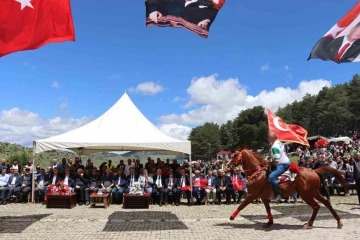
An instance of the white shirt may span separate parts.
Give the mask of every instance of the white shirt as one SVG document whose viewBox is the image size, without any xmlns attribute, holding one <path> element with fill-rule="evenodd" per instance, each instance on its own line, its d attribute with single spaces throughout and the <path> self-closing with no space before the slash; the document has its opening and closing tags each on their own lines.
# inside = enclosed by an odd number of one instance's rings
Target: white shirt
<svg viewBox="0 0 360 240">
<path fill-rule="evenodd" d="M 169 185 L 168 183 L 169 187 L 171 187 L 173 186 L 173 176 L 169 176 Z"/>
<path fill-rule="evenodd" d="M 130 186 L 133 187 L 134 186 L 135 176 L 133 175 L 132 174 L 130 182 Z"/>
<path fill-rule="evenodd" d="M 56 177 L 58 176 L 54 175 L 52 181 L 52 185 L 55 185 L 56 183 Z"/>
<path fill-rule="evenodd" d="M 162 184 L 161 177 L 160 174 L 157 179 L 157 186 L 160 186 L 161 188 Z"/>
<path fill-rule="evenodd" d="M 19 165 L 14 166 L 16 165 L 12 165 L 12 168 L 15 169 L 19 170 Z"/>
<path fill-rule="evenodd" d="M 15 185 L 15 181 L 16 183 L 17 176 L 14 175 L 12 180 L 11 185 Z"/>
<path fill-rule="evenodd" d="M 273 160 L 278 161 L 279 161 L 279 164 L 288 163 L 290 163 L 290 161 L 288 157 L 285 152 L 283 143 L 281 141 L 277 140 L 276 140 L 271 147 L 271 153 Z"/>
<path fill-rule="evenodd" d="M 208 186 L 211 186 L 211 179 L 212 181 L 211 177 L 208 177 Z"/>
<path fill-rule="evenodd" d="M 68 185 L 69 176 L 65 176 L 64 183 L 66 185 Z"/>
<path fill-rule="evenodd" d="M 186 182 L 184 181 L 186 181 L 184 176 L 181 177 L 182 187 L 185 187 L 186 186 Z"/>
<path fill-rule="evenodd" d="M 349 43 L 350 45 L 348 47 L 340 57 L 339 59 L 341 59 L 343 55 L 344 55 L 354 42 L 355 41 L 350 42 L 347 40 L 347 36 L 344 36 L 342 44 L 338 51 L 339 54 L 340 52 L 345 45 Z"/>
</svg>

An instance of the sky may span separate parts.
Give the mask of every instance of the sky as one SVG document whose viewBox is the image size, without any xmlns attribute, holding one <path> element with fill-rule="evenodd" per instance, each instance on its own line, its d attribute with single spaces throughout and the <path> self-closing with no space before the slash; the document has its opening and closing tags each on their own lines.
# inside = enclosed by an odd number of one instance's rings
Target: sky
<svg viewBox="0 0 360 240">
<path fill-rule="evenodd" d="M 0 141 L 30 146 L 34 140 L 53 136 L 81 126 L 97 118 L 113 105 L 126 91 L 139 110 L 155 125 L 165 133 L 179 139 L 186 139 L 192 128 L 207 122 L 223 123 L 234 118 L 242 110 L 259 105 L 275 110 L 303 97 L 307 93 L 316 94 L 324 87 L 349 81 L 354 74 L 358 73 L 359 63 L 338 64 L 319 60 L 307 60 L 308 55 L 318 39 L 322 36 L 344 15 L 356 4 L 356 0 L 304 0 L 300 2 L 286 1 L 249 1 L 227 0 L 210 29 L 209 39 L 204 39 L 184 29 L 145 27 L 145 8 L 143 0 L 113 0 L 101 1 L 93 0 L 81 1 L 71 0 L 77 42 L 49 44 L 37 50 L 19 52 L 0 58 Z"/>
</svg>

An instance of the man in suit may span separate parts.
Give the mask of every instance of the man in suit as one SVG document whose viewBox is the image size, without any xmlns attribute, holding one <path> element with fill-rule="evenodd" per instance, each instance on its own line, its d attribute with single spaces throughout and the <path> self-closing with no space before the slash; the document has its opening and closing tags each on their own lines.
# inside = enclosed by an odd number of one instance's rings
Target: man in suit
<svg viewBox="0 0 360 240">
<path fill-rule="evenodd" d="M 88 182 L 88 180 L 84 175 L 83 169 L 78 169 L 75 177 L 75 181 L 74 186 L 75 184 L 74 190 L 76 193 L 77 194 L 80 196 L 79 203 L 80 206 L 84 204 L 85 200 L 85 190 L 87 186 Z M 95 169 L 93 169 L 94 172 L 98 171 Z"/>
<path fill-rule="evenodd" d="M 319 58 L 323 60 L 332 60 L 338 63 L 349 62 L 353 62 L 359 56 L 360 50 L 360 21 L 351 29 L 348 35 L 342 36 L 335 38 L 331 36 L 326 36 L 321 38 L 317 43 L 313 49 L 308 59 L 315 58 Z"/>
<path fill-rule="evenodd" d="M 49 184 L 49 179 L 48 175 L 45 174 L 45 171 L 42 167 L 40 170 L 40 174 L 37 176 L 35 184 L 35 194 L 36 202 L 41 202 L 45 195 L 45 191 L 47 187 Z"/>
<path fill-rule="evenodd" d="M 28 195 L 31 191 L 33 178 L 32 179 L 33 174 L 30 173 L 30 169 L 28 168 L 26 168 L 26 170 L 25 174 L 21 176 L 20 181 L 20 186 L 16 187 L 14 191 L 14 194 L 17 195 L 21 195 L 21 201 L 22 203 L 26 203 L 27 202 L 26 200 Z"/>
<path fill-rule="evenodd" d="M 90 203 L 90 194 L 94 193 L 98 191 L 100 187 L 100 178 L 98 175 L 97 170 L 95 167 L 92 171 L 92 173 L 89 177 L 88 180 L 87 187 L 85 190 L 85 199 L 86 205 L 89 205 Z"/>
<path fill-rule="evenodd" d="M 127 188 L 127 180 L 126 176 L 123 172 L 123 169 L 119 169 L 118 172 L 118 176 L 117 174 L 114 180 L 115 187 L 113 187 L 112 192 L 112 194 L 114 202 L 115 203 L 121 204 L 122 202 L 123 194 Z"/>
<path fill-rule="evenodd" d="M 74 188 L 75 186 L 75 181 L 73 177 L 70 172 L 70 169 L 65 169 L 65 174 L 63 179 L 64 185 L 69 186 L 67 187 Z"/>
<path fill-rule="evenodd" d="M 126 192 L 129 192 L 130 188 L 130 187 L 134 187 L 135 185 L 135 181 L 136 183 L 139 179 L 139 176 L 135 174 L 135 168 L 131 167 L 128 171 L 129 171 L 129 175 L 127 177 L 127 188 Z M 126 175 L 126 171 L 125 169 L 125 173 Z"/>
<path fill-rule="evenodd" d="M 207 176 L 205 177 L 207 180 L 207 185 L 205 189 L 207 196 L 207 200 L 210 204 L 214 204 L 214 202 L 216 198 L 216 176 L 215 178 L 212 174 L 212 170 L 208 170 L 207 172 Z"/>
<path fill-rule="evenodd" d="M 18 169 L 14 169 L 14 171 L 13 175 L 10 176 L 7 186 L 3 188 L 3 189 L 0 196 L 1 201 L 0 203 L 4 205 L 5 205 L 9 202 L 12 195 L 13 195 L 14 191 L 16 188 L 21 186 L 21 177 L 19 174 L 19 173 Z M 7 192 L 7 196 L 6 194 Z"/>
<path fill-rule="evenodd" d="M 206 195 L 206 192 L 204 186 L 202 186 L 200 181 L 201 181 L 200 171 L 198 170 L 195 171 L 195 176 L 192 178 L 193 182 L 193 187 L 192 194 L 196 199 L 196 204 L 199 205 L 200 205 L 203 199 Z"/>
<path fill-rule="evenodd" d="M 216 184 L 216 193 L 219 205 L 221 205 L 221 194 L 224 193 L 226 194 L 226 203 L 229 204 L 230 204 L 231 191 L 232 185 L 230 177 L 226 176 L 224 172 L 225 171 L 221 169 L 219 170 L 218 171 L 218 176 Z"/>
<path fill-rule="evenodd" d="M 157 171 L 157 176 L 156 174 L 153 178 L 154 185 L 153 186 L 153 190 L 152 192 L 155 199 L 156 197 L 156 199 L 159 204 L 159 206 L 161 206 L 163 205 L 164 195 L 165 178 L 162 176 L 162 172 L 161 168 L 158 168 Z"/>
<path fill-rule="evenodd" d="M 184 192 L 186 194 L 187 198 L 188 205 L 191 205 L 191 198 L 190 185 L 190 181 L 189 176 L 185 174 L 185 169 L 181 169 L 180 171 L 180 175 L 177 180 L 178 184 L 177 183 L 177 188 L 180 192 Z M 176 205 L 178 206 L 180 203 L 180 193 L 179 195 L 176 199 Z"/>
<path fill-rule="evenodd" d="M 177 187 L 177 180 L 174 176 L 173 173 L 173 169 L 170 169 L 169 172 L 169 176 L 165 179 L 164 194 L 164 202 L 166 206 L 169 202 L 168 200 L 169 196 L 169 194 L 170 192 L 172 197 L 171 201 L 171 203 L 173 206 L 176 202 L 177 206 L 176 199 L 180 198 L 180 191 Z"/>
<path fill-rule="evenodd" d="M 151 194 L 152 194 L 153 186 L 154 184 L 153 179 L 150 175 L 149 177 L 148 171 L 147 169 L 143 169 L 143 174 L 139 177 L 138 181 L 140 182 L 140 185 L 143 189 L 144 187 L 144 192 Z"/>
</svg>

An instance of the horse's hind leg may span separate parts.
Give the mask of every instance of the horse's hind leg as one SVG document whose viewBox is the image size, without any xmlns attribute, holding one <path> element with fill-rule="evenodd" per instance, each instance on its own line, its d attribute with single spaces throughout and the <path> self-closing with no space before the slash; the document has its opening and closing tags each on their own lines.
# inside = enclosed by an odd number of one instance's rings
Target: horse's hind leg
<svg viewBox="0 0 360 240">
<path fill-rule="evenodd" d="M 326 206 L 330 211 L 334 217 L 337 221 L 338 225 L 338 228 L 341 229 L 343 225 L 343 223 L 342 223 L 340 218 L 336 212 L 333 208 L 329 200 L 321 195 L 319 191 L 316 196 L 315 194 L 315 199 L 317 200 Z"/>
<path fill-rule="evenodd" d="M 312 227 L 318 212 L 320 208 L 320 205 L 312 198 L 314 197 L 304 197 L 303 199 L 313 210 L 312 217 L 311 215 L 310 221 L 305 224 L 304 223 L 303 229 L 307 229 Z"/>
<path fill-rule="evenodd" d="M 267 224 L 263 227 L 268 227 L 273 224 L 273 217 L 271 211 L 270 205 L 269 203 L 269 199 L 267 198 L 262 198 L 262 202 L 263 202 L 266 209 L 266 210 L 268 216 L 268 220 Z"/>
<path fill-rule="evenodd" d="M 238 214 L 239 214 L 241 210 L 245 208 L 248 204 L 252 203 L 258 196 L 256 196 L 249 194 L 245 199 L 239 206 L 232 214 L 230 217 L 230 220 L 234 220 Z"/>
</svg>

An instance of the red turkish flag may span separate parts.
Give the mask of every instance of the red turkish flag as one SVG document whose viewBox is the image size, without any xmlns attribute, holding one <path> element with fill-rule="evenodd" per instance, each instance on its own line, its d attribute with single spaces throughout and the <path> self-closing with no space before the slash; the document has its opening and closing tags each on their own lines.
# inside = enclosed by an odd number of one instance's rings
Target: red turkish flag
<svg viewBox="0 0 360 240">
<path fill-rule="evenodd" d="M 272 112 L 268 109 L 266 109 L 266 113 L 268 118 L 268 122 L 269 132 L 274 132 L 277 136 L 277 138 L 281 141 L 298 143 L 304 145 L 309 146 L 309 144 L 307 140 L 307 131 L 299 125 L 289 124 L 284 123 L 282 119 L 278 117 Z"/>
<path fill-rule="evenodd" d="M 33 50 L 50 43 L 69 41 L 75 41 L 75 34 L 70 4 L 70 0 L 0 0 L 0 57 L 14 52 L 26 50 Z"/>
</svg>

